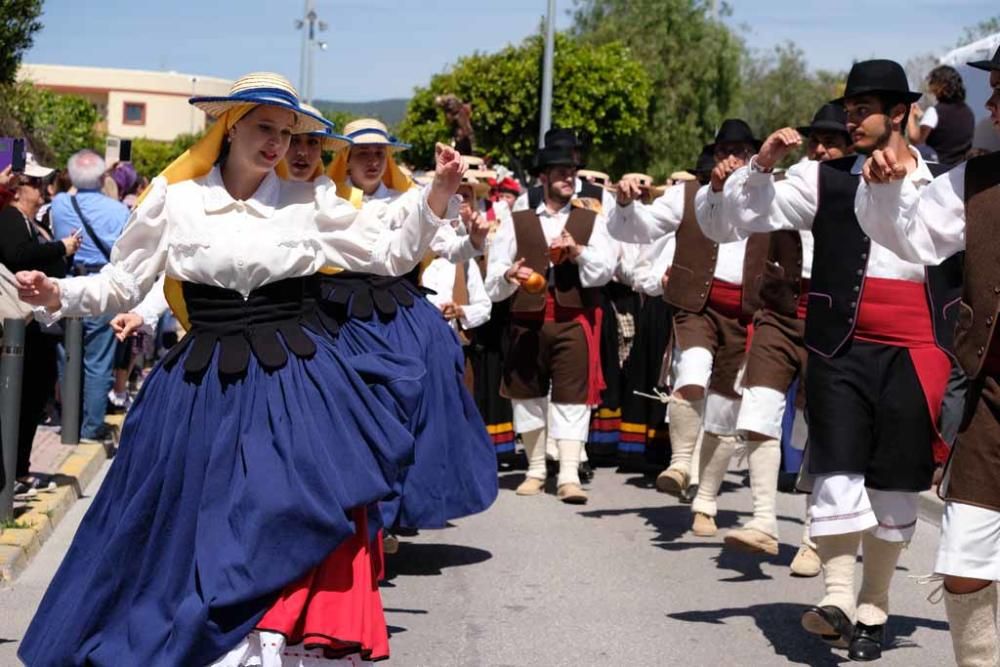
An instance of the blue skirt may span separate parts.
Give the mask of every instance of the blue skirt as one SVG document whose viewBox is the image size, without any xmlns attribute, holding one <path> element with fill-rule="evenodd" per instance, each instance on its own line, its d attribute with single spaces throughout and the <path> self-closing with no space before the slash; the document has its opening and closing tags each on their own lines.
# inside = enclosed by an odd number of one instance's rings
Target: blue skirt
<svg viewBox="0 0 1000 667">
<path fill-rule="evenodd" d="M 195 346 L 187 348 L 176 365 L 159 365 L 148 378 L 124 424 L 121 447 L 21 645 L 20 656 L 29 666 L 106 665 L 205 665 L 220 657 L 250 633 L 284 587 L 306 574 L 355 532 L 348 510 L 376 502 L 390 493 L 399 470 L 413 459 L 413 438 L 405 424 L 415 409 L 423 368 L 410 358 L 381 354 L 344 356 L 326 338 L 308 333 L 318 349 L 309 359 L 290 354 L 285 366 L 268 372 L 251 356 L 245 374 L 232 381 L 220 376 L 218 348 L 201 376 L 185 374 L 183 361 Z"/>
<path fill-rule="evenodd" d="M 482 512 L 491 506 L 498 494 L 497 462 L 494 447 L 475 402 L 464 385 L 464 356 L 457 335 L 426 297 L 414 295 L 412 305 L 399 305 L 391 317 L 375 311 L 369 318 L 347 317 L 341 323 L 335 345 L 352 353 L 367 351 L 379 339 L 387 341 L 396 352 L 416 356 L 426 367 L 419 404 L 411 427 L 415 436 L 415 463 L 403 472 L 391 496 L 379 504 L 386 527 L 397 525 L 410 528 L 443 528 L 449 520 Z"/>
</svg>

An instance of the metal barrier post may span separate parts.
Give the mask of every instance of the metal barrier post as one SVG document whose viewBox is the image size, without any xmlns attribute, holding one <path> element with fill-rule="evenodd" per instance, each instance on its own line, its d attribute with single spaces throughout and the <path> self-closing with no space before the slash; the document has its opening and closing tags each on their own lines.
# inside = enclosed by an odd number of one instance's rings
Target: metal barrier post
<svg viewBox="0 0 1000 667">
<path fill-rule="evenodd" d="M 3 484 L 0 494 L 0 520 L 7 521 L 13 517 L 13 492 L 16 479 L 16 472 L 24 358 L 24 347 L 26 328 L 26 321 L 22 319 L 4 319 L 2 350 L 0 357 L 0 442 L 2 446 Z"/>
<path fill-rule="evenodd" d="M 61 435 L 62 444 L 79 444 L 80 437 L 83 342 L 83 332 L 82 321 L 78 318 L 66 318 L 62 320 L 64 327 L 64 346 L 66 357 L 61 395 L 62 422 Z"/>
</svg>

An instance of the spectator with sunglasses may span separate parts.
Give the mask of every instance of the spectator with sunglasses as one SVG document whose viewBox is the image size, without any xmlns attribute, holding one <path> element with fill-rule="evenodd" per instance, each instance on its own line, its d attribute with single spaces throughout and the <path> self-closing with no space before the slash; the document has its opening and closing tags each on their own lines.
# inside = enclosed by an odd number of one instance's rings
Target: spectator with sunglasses
<svg viewBox="0 0 1000 667">
<path fill-rule="evenodd" d="M 71 234 L 60 240 L 53 240 L 50 234 L 36 222 L 36 216 L 45 199 L 46 179 L 54 170 L 40 166 L 29 153 L 24 174 L 13 174 L 7 171 L 0 174 L 0 187 L 11 192 L 11 202 L 0 210 L 0 262 L 12 272 L 27 270 L 39 270 L 51 277 L 61 278 L 66 276 L 66 258 L 72 256 L 80 246 L 80 236 Z M 24 368 L 16 472 L 15 496 L 28 497 L 36 494 L 38 490 L 52 485 L 51 481 L 30 475 L 29 464 L 31 449 L 37 427 L 43 415 L 46 403 L 54 389 L 57 375 L 57 337 L 44 332 L 36 321 L 27 325 L 24 349 Z"/>
</svg>

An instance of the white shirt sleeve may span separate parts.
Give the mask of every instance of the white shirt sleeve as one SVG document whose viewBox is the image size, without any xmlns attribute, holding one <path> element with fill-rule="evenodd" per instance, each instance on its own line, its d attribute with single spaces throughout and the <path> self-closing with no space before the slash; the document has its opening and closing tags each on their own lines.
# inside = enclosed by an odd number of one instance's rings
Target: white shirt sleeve
<svg viewBox="0 0 1000 667">
<path fill-rule="evenodd" d="M 69 316 L 95 316 L 100 314 L 125 312 L 137 305 L 163 271 L 166 264 L 168 219 L 166 213 L 166 206 L 168 186 L 165 179 L 158 177 L 152 183 L 149 193 L 133 213 L 111 251 L 111 260 L 98 274 L 56 280 L 60 289 L 60 309 L 55 313 L 44 314 L 40 319 L 50 321 Z"/>
<path fill-rule="evenodd" d="M 430 250 L 436 255 L 455 263 L 465 261 L 482 254 L 482 250 L 476 248 L 472 243 L 471 237 L 467 234 L 460 234 L 454 225 L 446 225 L 439 228 L 430 242 Z"/>
<path fill-rule="evenodd" d="M 460 319 L 463 328 L 467 330 L 482 326 L 490 319 L 492 303 L 485 289 L 483 279 L 478 264 L 473 261 L 465 262 L 466 278 L 469 304 L 463 306 L 464 315 Z"/>
<path fill-rule="evenodd" d="M 862 182 L 856 194 L 855 209 L 860 226 L 873 241 L 891 250 L 903 260 L 918 264 L 937 265 L 965 248 L 965 175 L 966 166 L 964 163 L 935 179 L 920 192 L 910 178 L 887 184 L 872 185 Z"/>
<path fill-rule="evenodd" d="M 932 129 L 936 128 L 939 122 L 939 115 L 937 111 L 936 106 L 932 106 L 925 111 L 920 121 L 920 127 L 927 127 Z"/>
<path fill-rule="evenodd" d="M 144 298 L 132 311 L 143 319 L 142 331 L 151 335 L 155 333 L 159 321 L 163 314 L 170 309 L 164 292 L 165 274 L 161 274 Z"/>
<path fill-rule="evenodd" d="M 364 227 L 372 225 L 379 229 L 379 234 L 372 247 L 367 270 L 372 273 L 394 276 L 405 274 L 418 264 L 428 252 L 432 240 L 441 228 L 454 223 L 458 203 L 451 201 L 444 219 L 434 213 L 428 202 L 430 186 L 421 189 L 412 189 L 387 205 L 380 202 L 369 202 L 362 208 L 352 226 Z M 343 239 L 333 239 L 335 245 L 326 247 L 327 253 L 342 254 L 338 241 L 342 243 Z M 344 266 L 334 261 L 328 256 L 328 264 Z"/>
<path fill-rule="evenodd" d="M 594 222 L 594 226 L 589 241 L 575 260 L 578 267 L 582 287 L 599 287 L 608 283 L 611 279 L 617 265 L 617 257 L 614 251 L 616 245 L 608 233 L 606 218 L 602 215 L 597 215 Z"/>
<path fill-rule="evenodd" d="M 608 232 L 614 238 L 624 242 L 645 244 L 652 242 L 666 234 L 673 232 L 680 226 L 684 211 L 684 201 L 685 185 L 679 184 L 670 187 L 658 198 L 648 205 L 638 201 L 623 206 L 616 204 L 608 214 Z"/>
<path fill-rule="evenodd" d="M 728 241 L 745 239 L 755 233 L 764 233 L 782 230 L 807 230 L 811 229 L 818 205 L 818 191 L 819 161 L 806 161 L 797 163 L 788 170 L 784 180 L 775 183 L 772 174 L 760 172 L 748 166 L 735 171 L 727 180 L 723 190 L 724 200 L 721 215 L 706 217 L 706 233 L 710 238 L 723 237 Z"/>
<path fill-rule="evenodd" d="M 500 302 L 512 296 L 519 286 L 507 280 L 505 275 L 515 260 L 516 242 L 513 219 L 508 217 L 502 220 L 490 245 L 487 266 L 487 273 L 484 284 L 487 293 L 493 302 Z"/>
</svg>

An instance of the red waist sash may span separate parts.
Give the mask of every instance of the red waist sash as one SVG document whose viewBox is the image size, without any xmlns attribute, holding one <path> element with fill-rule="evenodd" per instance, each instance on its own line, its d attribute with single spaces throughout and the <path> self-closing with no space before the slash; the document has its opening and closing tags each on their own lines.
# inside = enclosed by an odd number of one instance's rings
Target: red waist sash
<svg viewBox="0 0 1000 667">
<path fill-rule="evenodd" d="M 569 308 L 561 306 L 555 301 L 553 292 L 550 288 L 546 295 L 545 310 L 534 313 L 519 313 L 515 316 L 519 319 L 540 320 L 546 322 L 576 322 L 580 324 L 586 338 L 588 362 L 588 380 L 587 405 L 596 406 L 601 404 L 601 392 L 607 387 L 604 376 L 600 356 L 600 335 L 603 319 L 603 310 L 597 307 L 585 308 Z"/>
<path fill-rule="evenodd" d="M 857 340 L 907 348 L 923 392 L 935 431 L 934 454 L 936 462 L 942 463 L 947 459 L 948 446 L 937 431 L 942 402 L 952 365 L 951 359 L 936 344 L 933 331 L 933 326 L 924 283 L 903 280 L 870 278 L 865 280 L 854 335 Z"/>
<path fill-rule="evenodd" d="M 742 303 L 742 286 L 713 278 L 708 298 L 706 305 L 726 317 L 743 320 Z"/>
<path fill-rule="evenodd" d="M 797 319 L 802 320 L 806 319 L 811 280 L 803 278 L 801 281 L 800 295 L 796 310 L 796 315 Z"/>
</svg>

